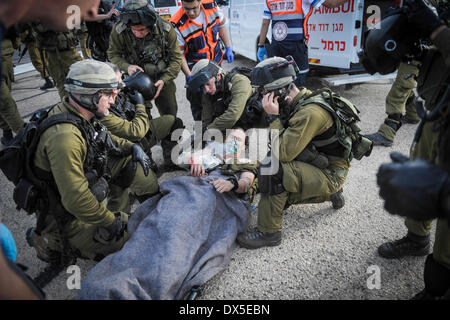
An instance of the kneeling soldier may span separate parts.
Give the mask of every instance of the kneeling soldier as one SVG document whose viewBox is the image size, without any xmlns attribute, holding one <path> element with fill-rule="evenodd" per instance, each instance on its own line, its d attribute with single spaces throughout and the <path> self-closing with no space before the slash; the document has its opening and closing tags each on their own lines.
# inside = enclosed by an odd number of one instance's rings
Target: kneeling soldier
<svg viewBox="0 0 450 320">
<path fill-rule="evenodd" d="M 272 140 L 272 168 L 279 164 L 277 174 L 269 175 L 270 168 L 261 163 L 258 179 L 261 196 L 259 207 L 257 228 L 237 236 L 238 243 L 245 248 L 254 249 L 266 246 L 275 246 L 281 244 L 283 211 L 290 204 L 332 202 L 333 208 L 338 209 L 344 206 L 342 187 L 346 179 L 352 157 L 359 158 L 367 154 L 372 145 L 368 139 L 361 140 L 361 137 L 354 133 L 359 142 L 354 144 L 351 129 L 346 126 L 353 123 L 355 131 L 359 131 L 351 117 L 359 120 L 356 109 L 352 106 L 348 118 L 350 122 L 345 124 L 339 118 L 328 97 L 343 99 L 327 90 L 322 90 L 315 94 L 303 87 L 297 88 L 294 84 L 296 66 L 294 61 L 278 57 L 265 60 L 257 65 L 251 75 L 252 85 L 262 87 L 264 93 L 262 104 L 270 124 L 271 135 L 277 138 Z M 278 139 L 279 145 L 273 142 Z"/>
<path fill-rule="evenodd" d="M 119 211 L 115 212 L 108 210 L 103 201 L 108 193 L 108 182 L 131 190 L 140 202 L 159 192 L 159 186 L 155 175 L 149 168 L 150 161 L 140 146 L 129 141 L 110 134 L 98 120 L 108 114 L 110 105 L 114 102 L 113 93 L 119 87 L 117 77 L 112 68 L 102 62 L 91 60 L 83 60 L 72 65 L 66 79 L 65 88 L 69 94 L 64 101 L 56 105 L 49 113 L 49 117 L 60 114 L 76 120 L 77 125 L 70 123 L 58 123 L 45 130 L 40 137 L 33 160 L 33 170 L 36 177 L 46 182 L 48 191 L 56 195 L 53 199 L 48 199 L 49 209 L 39 211 L 37 218 L 37 227 L 26 232 L 28 241 L 36 250 L 39 258 L 48 262 L 57 262 L 61 254 L 66 255 L 70 252 L 76 257 L 99 260 L 105 256 L 120 249 L 128 238 L 126 229 L 128 214 Z"/>
</svg>

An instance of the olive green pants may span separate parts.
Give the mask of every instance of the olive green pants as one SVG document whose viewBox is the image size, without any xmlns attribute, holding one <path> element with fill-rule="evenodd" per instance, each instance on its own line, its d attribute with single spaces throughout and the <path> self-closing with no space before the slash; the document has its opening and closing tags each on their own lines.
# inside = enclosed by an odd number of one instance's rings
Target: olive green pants
<svg viewBox="0 0 450 320">
<path fill-rule="evenodd" d="M 110 193 L 108 199 L 107 208 L 113 212 L 121 211 L 129 214 L 131 211 L 131 207 L 128 194 L 128 189 L 136 196 L 150 196 L 156 194 L 159 190 L 159 186 L 157 178 L 154 172 L 150 169 L 148 176 L 145 176 L 142 166 L 138 164 L 134 178 L 129 188 L 124 188 L 116 185 L 110 184 Z M 127 166 L 132 157 L 118 159 L 110 158 L 108 165 L 111 171 L 113 178 L 121 173 Z"/>
<path fill-rule="evenodd" d="M 149 131 L 146 136 L 151 147 L 152 147 L 158 143 L 158 141 L 165 139 L 170 133 L 173 125 L 175 121 L 175 116 L 167 114 L 169 115 L 163 115 L 159 117 L 150 120 L 150 127 Z"/>
<path fill-rule="evenodd" d="M 24 125 L 24 122 L 18 110 L 16 103 L 11 94 L 12 84 L 14 80 L 14 73 L 12 59 L 12 55 L 2 55 L 2 61 L 1 88 L 0 119 L 0 127 L 4 130 L 10 129 L 16 133 L 22 129 Z"/>
<path fill-rule="evenodd" d="M 274 233 L 282 230 L 283 214 L 283 210 L 288 206 L 294 204 L 319 203 L 329 201 L 331 195 L 341 189 L 345 181 L 348 171 L 344 169 L 321 169 L 306 163 L 298 161 L 294 161 L 283 164 L 283 184 L 285 191 L 276 195 L 270 195 L 262 194 L 258 207 L 258 229 L 263 232 Z"/>
<path fill-rule="evenodd" d="M 386 98 L 386 111 L 387 115 L 402 114 L 406 108 L 406 117 L 410 120 L 419 120 L 414 103 L 411 101 L 407 103 L 408 98 L 414 96 L 413 90 L 417 82 L 410 75 L 418 76 L 418 62 L 413 61 L 411 64 L 403 63 L 400 64 L 398 69 L 396 78 Z M 377 132 L 387 139 L 393 141 L 397 131 L 383 122 Z M 392 121 L 397 123 L 398 121 L 386 118 L 386 121 Z M 408 80 L 404 78 L 408 76 Z"/>
<path fill-rule="evenodd" d="M 84 223 L 79 220 L 75 220 L 70 226 L 68 235 L 69 241 L 73 249 L 77 250 L 83 258 L 99 260 L 98 259 L 121 249 L 123 245 L 128 239 L 129 235 L 125 232 L 123 236 L 105 243 L 96 241 L 94 237 L 98 230 L 98 227 L 91 224 Z M 159 185 L 156 176 L 151 170 L 146 178 L 140 164 L 138 164 L 135 176 L 129 188 L 133 193 L 139 196 L 144 195 L 151 195 L 156 194 L 159 190 Z M 114 186 L 110 193 L 107 206 L 110 211 L 115 212 L 122 212 L 122 217 L 130 213 L 130 206 L 128 196 L 128 192 L 123 192 L 124 190 L 118 186 Z M 121 173 L 131 159 L 130 156 L 125 158 L 110 158 L 108 165 L 111 171 L 113 177 Z M 126 198 L 121 196 L 125 194 Z"/>
<path fill-rule="evenodd" d="M 174 80 L 169 81 L 164 83 L 164 86 L 159 95 L 155 100 L 155 104 L 158 110 L 160 115 L 170 115 L 177 116 L 178 107 L 176 99 L 176 86 Z M 148 99 L 145 103 L 147 109 L 152 109 L 152 103 Z"/>
<path fill-rule="evenodd" d="M 69 71 L 71 65 L 76 62 L 82 60 L 82 59 L 74 47 L 73 49 L 61 51 L 45 51 L 48 64 L 49 73 L 55 82 L 59 94 L 62 101 L 67 92 L 65 90 L 64 85 L 65 79 Z"/>
<path fill-rule="evenodd" d="M 39 50 L 35 41 L 27 43 L 27 44 L 29 55 L 32 63 L 35 68 L 40 74 L 43 79 L 47 78 L 49 76 L 48 69 L 48 62 L 45 56 L 45 51 L 43 50 Z"/>
<path fill-rule="evenodd" d="M 436 227 L 435 240 L 433 250 L 433 256 L 435 260 L 450 269 L 450 230 L 447 219 L 438 219 Z M 432 130 L 433 123 L 428 122 L 425 125 L 420 139 L 415 150 L 411 151 L 411 157 L 416 158 L 421 158 L 435 162 L 437 157 L 438 143 L 438 133 L 433 131 Z M 420 236 L 427 236 L 430 232 L 433 220 L 419 221 L 407 218 L 405 220 L 405 224 L 409 231 Z"/>
</svg>

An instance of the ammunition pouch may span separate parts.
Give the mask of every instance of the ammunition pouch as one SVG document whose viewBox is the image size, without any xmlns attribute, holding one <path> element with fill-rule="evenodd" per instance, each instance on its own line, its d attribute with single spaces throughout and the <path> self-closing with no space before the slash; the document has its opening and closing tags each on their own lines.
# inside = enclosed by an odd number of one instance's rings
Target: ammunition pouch
<svg viewBox="0 0 450 320">
<path fill-rule="evenodd" d="M 38 209 L 39 197 L 39 192 L 35 186 L 26 179 L 22 178 L 15 187 L 13 193 L 13 199 L 17 206 L 17 210 L 23 209 L 29 214 L 33 214 Z"/>
<path fill-rule="evenodd" d="M 363 136 L 360 136 L 360 139 L 358 143 L 354 144 L 354 146 L 352 150 L 353 154 L 353 157 L 358 160 L 361 160 L 363 156 L 369 157 L 371 153 L 373 148 L 373 141 Z"/>
<path fill-rule="evenodd" d="M 312 165 L 318 168 L 323 169 L 327 168 L 329 165 L 329 161 L 327 156 L 319 152 L 313 144 L 309 144 L 294 160 L 295 160 L 307 163 Z"/>
<path fill-rule="evenodd" d="M 94 195 L 98 202 L 101 202 L 105 200 L 108 195 L 109 191 L 109 188 L 108 183 L 105 178 L 101 177 L 97 181 L 90 189 L 91 193 Z"/>
<path fill-rule="evenodd" d="M 111 179 L 110 183 L 119 187 L 124 188 L 128 188 L 132 183 L 134 179 L 136 172 L 137 167 L 135 162 L 133 162 L 130 158 L 130 160 L 122 171 L 116 176 Z"/>
<path fill-rule="evenodd" d="M 145 73 L 148 74 L 153 81 L 157 80 L 159 75 L 160 74 L 165 70 L 167 66 L 165 62 L 163 60 L 159 60 L 155 63 L 145 63 L 144 66 Z"/>
<path fill-rule="evenodd" d="M 271 160 L 268 164 L 261 164 L 258 170 L 258 183 L 260 193 L 264 195 L 276 195 L 281 193 L 285 191 L 282 181 L 283 175 L 283 170 L 281 162 L 279 164 L 278 172 L 272 175 L 262 174 L 262 169 L 271 167 Z M 266 159 L 270 157 L 270 153 L 266 158 Z"/>
</svg>

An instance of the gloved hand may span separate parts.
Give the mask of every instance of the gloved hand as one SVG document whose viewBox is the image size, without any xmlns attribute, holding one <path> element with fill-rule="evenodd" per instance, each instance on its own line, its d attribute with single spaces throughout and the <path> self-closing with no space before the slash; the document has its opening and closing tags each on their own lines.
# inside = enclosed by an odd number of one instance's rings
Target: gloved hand
<svg viewBox="0 0 450 320">
<path fill-rule="evenodd" d="M 133 160 L 135 166 L 137 166 L 137 164 L 138 160 L 141 164 L 144 171 L 145 176 L 148 176 L 151 163 L 151 160 L 140 146 L 136 144 L 134 144 L 132 148 L 132 162 Z"/>
<path fill-rule="evenodd" d="M 0 241 L 2 249 L 4 254 L 10 261 L 14 262 L 16 261 L 17 253 L 17 248 L 13 237 L 9 229 L 2 223 L 0 223 Z"/>
<path fill-rule="evenodd" d="M 135 90 L 133 90 L 133 92 L 129 94 L 128 95 L 130 99 L 131 102 L 136 105 L 137 104 L 144 104 L 145 102 L 145 100 L 143 96 L 139 91 Z"/>
<path fill-rule="evenodd" d="M 231 46 L 227 46 L 229 47 L 226 47 L 226 52 L 225 52 L 227 59 L 228 63 L 232 63 L 234 60 L 234 56 Z"/>
<path fill-rule="evenodd" d="M 440 26 L 445 24 L 443 20 L 438 17 L 436 9 L 430 4 L 425 0 L 407 0 L 404 4 L 405 10 L 408 16 L 408 21 L 415 26 L 420 33 L 419 36 L 429 38 L 432 32 Z"/>
<path fill-rule="evenodd" d="M 127 226 L 128 218 L 126 214 L 122 212 L 116 212 L 114 221 L 109 225 L 105 227 L 98 227 L 96 232 L 94 235 L 95 240 L 101 243 L 107 244 L 113 240 L 117 240 L 123 236 Z"/>
<path fill-rule="evenodd" d="M 377 182 L 380 187 L 380 195 L 385 201 L 385 207 L 388 212 L 421 221 L 445 216 L 449 214 L 449 208 L 445 208 L 445 203 L 450 195 L 450 183 L 449 174 L 437 166 L 429 162 L 422 160 L 406 160 L 404 156 L 400 157 L 398 153 L 394 153 L 390 155 L 394 162 L 381 165 L 377 174 Z"/>
<path fill-rule="evenodd" d="M 257 52 L 257 56 L 260 61 L 263 61 L 264 60 L 264 56 L 267 56 L 268 55 L 267 51 L 265 47 L 259 47 Z"/>
</svg>

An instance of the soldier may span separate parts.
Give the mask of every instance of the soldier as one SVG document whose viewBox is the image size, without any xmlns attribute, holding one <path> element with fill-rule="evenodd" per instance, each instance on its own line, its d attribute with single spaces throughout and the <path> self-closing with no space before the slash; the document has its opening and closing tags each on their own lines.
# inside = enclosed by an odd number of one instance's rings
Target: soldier
<svg viewBox="0 0 450 320">
<path fill-rule="evenodd" d="M 24 122 L 18 111 L 16 103 L 11 95 L 12 83 L 14 80 L 14 74 L 12 56 L 15 50 L 13 44 L 16 40 L 17 34 L 14 27 L 11 27 L 6 34 L 4 39 L 1 44 L 2 48 L 1 77 L 0 123 L 0 127 L 3 131 L 3 136 L 1 139 L 2 144 L 7 145 L 13 138 L 13 132 L 17 133 L 24 127 Z"/>
<path fill-rule="evenodd" d="M 173 16 L 170 20 L 176 31 L 178 42 L 182 55 L 181 69 L 185 75 L 188 82 L 192 76 L 191 71 L 195 63 L 202 59 L 208 59 L 213 61 L 220 65 L 223 59 L 224 53 L 220 46 L 220 38 L 225 46 L 225 53 L 228 63 L 234 62 L 234 55 L 231 46 L 226 25 L 227 21 L 221 10 L 217 5 L 214 0 L 181 0 L 182 6 Z M 202 110 L 200 93 L 187 91 L 187 98 L 191 104 L 191 109 L 194 120 L 200 120 Z"/>
<path fill-rule="evenodd" d="M 40 73 L 41 77 L 46 82 L 39 88 L 42 90 L 53 88 L 55 86 L 49 75 L 48 70 L 48 62 L 45 56 L 44 51 L 39 49 L 37 45 L 36 39 L 31 28 L 30 24 L 22 24 L 20 27 L 20 35 L 21 41 L 26 47 L 30 57 L 32 63 L 36 70 Z"/>
<path fill-rule="evenodd" d="M 62 102 L 67 94 L 64 88 L 64 82 L 69 70 L 70 66 L 77 61 L 83 60 L 76 49 L 78 43 L 78 39 L 73 30 L 65 32 L 56 32 L 51 30 L 47 27 L 40 23 L 32 23 L 32 27 L 36 34 L 36 38 L 39 49 L 43 50 L 45 53 L 45 57 L 48 62 L 48 70 L 50 75 L 55 82 L 60 97 Z"/>
<path fill-rule="evenodd" d="M 161 115 L 169 114 L 176 116 L 178 108 L 175 93 L 176 89 L 174 81 L 180 71 L 181 55 L 177 43 L 175 31 L 169 22 L 159 17 L 152 5 L 145 0 L 129 0 L 124 6 L 120 14 L 120 21 L 113 28 L 110 38 L 110 45 L 107 52 L 109 60 L 130 76 L 139 69 L 149 75 L 157 89 L 155 96 L 155 103 Z M 146 101 L 146 106 L 151 109 L 151 101 Z"/>
<path fill-rule="evenodd" d="M 272 139 L 272 156 L 271 167 L 275 168 L 279 160 L 278 172 L 270 176 L 267 171 L 271 169 L 266 166 L 265 161 L 261 164 L 258 179 L 261 196 L 259 206 L 257 227 L 253 230 L 239 235 L 237 239 L 239 244 L 245 248 L 254 249 L 266 246 L 275 246 L 281 244 L 283 211 L 288 205 L 303 203 L 319 203 L 331 200 L 334 209 L 342 208 L 345 204 L 342 188 L 347 176 L 352 157 L 362 159 L 351 152 L 362 147 L 360 156 L 370 153 L 371 143 L 357 146 L 349 136 L 356 133 L 357 129 L 343 128 L 344 124 L 336 114 L 335 106 L 329 102 L 340 97 L 334 94 L 332 99 L 326 100 L 327 94 L 313 94 L 304 87 L 298 88 L 293 84 L 297 72 L 295 62 L 278 57 L 273 57 L 260 62 L 253 70 L 251 76 L 252 85 L 263 87 L 264 93 L 262 104 L 270 124 L 271 134 L 279 139 L 278 147 L 275 143 L 276 139 Z M 332 93 L 327 91 L 330 98 Z"/>
<path fill-rule="evenodd" d="M 417 114 L 414 102 L 415 95 L 413 91 L 416 83 L 415 78 L 418 74 L 418 67 L 421 64 L 417 61 L 413 61 L 409 62 L 402 62 L 399 66 L 396 78 L 386 98 L 386 112 L 388 115 L 383 124 L 381 124 L 377 133 L 365 135 L 377 145 L 388 147 L 392 146 L 396 133 L 403 123 L 417 124 L 420 120 Z M 403 110 L 406 110 L 406 114 L 403 116 Z"/>
<path fill-rule="evenodd" d="M 204 91 L 201 96 L 202 114 L 201 118 L 204 130 L 211 129 L 217 129 L 225 134 L 227 129 L 231 129 L 237 125 L 241 126 L 239 122 L 242 116 L 248 100 L 256 90 L 251 86 L 250 79 L 246 76 L 237 72 L 224 72 L 214 61 L 206 59 L 202 59 L 193 66 L 192 71 L 192 79 L 187 83 L 188 88 L 191 92 L 195 92 L 200 88 Z"/>
<path fill-rule="evenodd" d="M 144 101 L 153 99 L 155 91 L 154 85 L 146 73 L 138 72 L 126 79 L 127 87 L 123 90 L 119 90 L 114 104 L 111 105 L 110 114 L 100 120 L 107 128 L 113 134 L 136 143 L 140 143 L 151 160 L 152 158 L 151 148 L 159 141 L 166 141 L 162 144 L 169 143 L 173 144 L 165 148 L 171 150 L 177 143 L 170 141 L 170 137 L 174 129 L 183 128 L 183 124 L 182 120 L 171 115 L 163 115 L 154 119 L 149 119 L 145 109 Z M 122 75 L 118 67 L 111 63 L 106 63 L 111 66 L 116 73 L 120 83 L 122 83 Z M 167 171 L 169 170 L 178 169 L 172 162 L 166 162 L 164 166 L 161 170 Z M 153 164 L 153 168 L 156 169 L 156 164 Z"/>
<path fill-rule="evenodd" d="M 77 35 L 78 35 L 80 46 L 82 53 L 83 59 L 87 59 L 91 58 L 91 51 L 89 47 L 87 46 L 88 34 L 88 30 L 85 22 L 84 21 L 81 23 L 81 27 L 79 30 Z"/>
<path fill-rule="evenodd" d="M 97 120 L 106 115 L 113 100 L 114 90 L 118 88 L 117 76 L 107 64 L 93 60 L 83 60 L 72 65 L 68 74 L 65 85 L 68 95 L 64 101 L 56 105 L 49 113 L 49 117 L 64 114 L 68 117 L 76 118 L 78 125 L 70 123 L 59 123 L 51 126 L 41 134 L 33 160 L 33 171 L 37 178 L 47 184 L 48 194 L 56 193 L 57 204 L 47 210 L 42 210 L 38 212 L 36 230 L 31 229 L 27 233 L 27 240 L 36 250 L 39 258 L 48 262 L 54 262 L 63 254 L 73 253 L 76 257 L 99 260 L 110 253 L 119 250 L 128 238 L 126 227 L 128 215 L 121 210 L 129 205 L 115 201 L 112 206 L 108 201 L 108 207 L 115 207 L 115 213 L 108 209 L 103 202 L 107 191 L 107 180 L 112 177 L 109 182 L 124 189 L 129 188 L 141 202 L 158 192 L 159 186 L 155 175 L 149 168 L 149 160 L 141 147 L 129 141 L 111 135 Z M 55 201 L 55 197 L 48 197 L 49 206 Z"/>
</svg>

